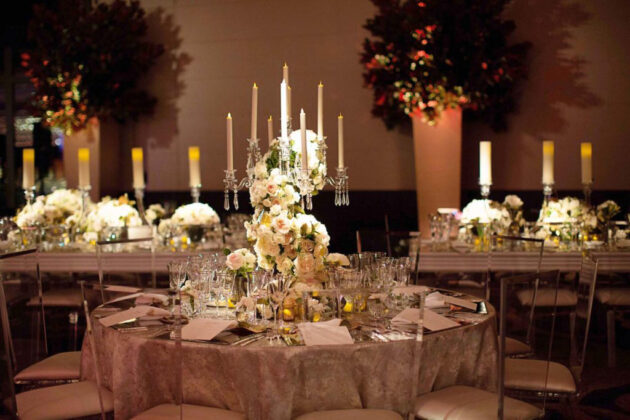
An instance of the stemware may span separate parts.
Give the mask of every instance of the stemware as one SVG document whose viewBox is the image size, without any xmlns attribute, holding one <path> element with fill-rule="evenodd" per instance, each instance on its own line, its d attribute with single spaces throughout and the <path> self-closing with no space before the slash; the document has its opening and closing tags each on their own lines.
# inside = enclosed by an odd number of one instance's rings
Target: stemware
<svg viewBox="0 0 630 420">
<path fill-rule="evenodd" d="M 257 309 L 258 300 L 263 297 L 263 292 L 264 286 L 267 281 L 268 273 L 263 270 L 256 270 L 249 274 L 248 278 L 247 287 L 247 295 L 254 300 L 254 308 L 253 315 L 250 322 L 254 325 L 258 323 L 257 314 Z"/>
<path fill-rule="evenodd" d="M 278 315 L 282 316 L 283 310 L 283 303 L 293 283 L 293 278 L 289 276 L 279 274 L 272 277 L 267 283 L 266 288 L 267 294 L 274 318 L 273 330 L 269 338 L 272 341 L 281 337 L 280 330 L 280 324 L 278 319 Z"/>
<path fill-rule="evenodd" d="M 220 287 L 219 292 L 217 299 L 217 307 L 223 307 L 224 309 L 219 317 L 226 319 L 229 318 L 229 307 L 230 301 L 232 297 L 234 286 L 235 278 L 235 274 L 225 270 L 223 271 L 217 271 L 217 275 L 219 278 Z"/>
</svg>

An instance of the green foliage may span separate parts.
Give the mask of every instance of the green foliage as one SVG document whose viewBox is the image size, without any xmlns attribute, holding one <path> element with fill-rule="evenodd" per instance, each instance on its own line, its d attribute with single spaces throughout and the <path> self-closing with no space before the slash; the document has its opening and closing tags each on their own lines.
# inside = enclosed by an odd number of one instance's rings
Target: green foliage
<svg viewBox="0 0 630 420">
<path fill-rule="evenodd" d="M 164 50 L 163 46 L 143 40 L 147 31 L 144 11 L 137 1 L 116 0 L 92 5 L 91 1 L 77 0 L 61 0 L 58 9 L 53 10 L 37 4 L 34 8 L 34 16 L 29 25 L 29 38 L 34 46 L 31 52 L 22 55 L 22 64 L 35 88 L 33 103 L 35 110 L 48 125 L 62 128 L 67 132 L 83 128 L 91 117 L 106 119 L 110 117 L 120 122 L 152 112 L 156 102 L 155 98 L 137 86 L 139 80 L 149 69 Z"/>
<path fill-rule="evenodd" d="M 373 114 L 383 119 L 389 128 L 409 120 L 408 115 L 420 115 L 428 124 L 435 124 L 443 111 L 449 108 L 461 107 L 466 110 L 466 114 L 483 119 L 495 129 L 505 129 L 506 115 L 515 108 L 515 95 L 518 82 L 525 78 L 527 70 L 525 60 L 530 43 L 508 44 L 508 38 L 515 28 L 514 22 L 500 18 L 509 0 L 426 0 L 422 1 L 402 0 L 372 0 L 379 11 L 365 26 L 374 38 L 365 40 L 361 60 L 365 67 L 364 82 L 374 90 Z"/>
</svg>

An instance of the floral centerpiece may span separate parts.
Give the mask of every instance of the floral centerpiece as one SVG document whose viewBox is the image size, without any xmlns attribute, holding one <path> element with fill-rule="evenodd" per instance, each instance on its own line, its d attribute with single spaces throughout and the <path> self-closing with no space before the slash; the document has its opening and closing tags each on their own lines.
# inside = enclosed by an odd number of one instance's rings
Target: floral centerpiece
<svg viewBox="0 0 630 420">
<path fill-rule="evenodd" d="M 126 194 L 116 199 L 106 196 L 90 210 L 84 222 L 84 232 L 83 237 L 86 242 L 94 242 L 97 240 L 113 240 L 122 239 L 125 234 L 125 228 L 132 226 L 142 226 L 142 220 L 138 212 L 133 206 L 134 202 L 128 199 Z"/>
<path fill-rule="evenodd" d="M 38 196 L 33 203 L 25 205 L 14 217 L 15 222 L 22 231 L 22 241 L 24 245 L 39 242 L 41 238 L 47 246 L 65 246 L 70 240 L 70 232 L 77 224 L 80 218 L 82 210 L 81 194 L 78 190 L 59 189 L 47 195 Z M 92 204 L 88 201 L 88 205 Z"/>
<path fill-rule="evenodd" d="M 161 219 L 158 228 L 158 232 L 164 239 L 167 243 L 175 249 L 180 248 L 185 249 L 191 247 L 195 247 L 208 242 L 214 243 L 216 238 L 213 237 L 214 227 L 220 223 L 219 217 L 215 210 L 207 204 L 203 203 L 193 203 L 179 206 L 169 219 Z"/>
<path fill-rule="evenodd" d="M 544 203 L 539 215 L 538 222 L 542 227 L 535 235 L 540 238 L 550 239 L 557 238 L 568 245 L 577 245 L 583 232 L 589 232 L 597 227 L 597 218 L 592 208 L 583 201 L 574 197 L 565 197 L 561 199 L 553 199 Z"/>
<path fill-rule="evenodd" d="M 298 281 L 314 287 L 326 279 L 325 264 L 330 239 L 326 227 L 313 216 L 305 214 L 300 204 L 300 195 L 294 181 L 282 173 L 279 167 L 280 157 L 280 145 L 277 139 L 272 142 L 269 150 L 255 166 L 254 181 L 250 189 L 250 201 L 255 210 L 251 222 L 245 222 L 248 239 L 254 243 L 258 266 L 266 270 L 271 270 L 287 275 L 295 276 Z M 314 133 L 307 136 L 309 152 L 313 146 L 313 153 L 309 153 L 309 174 L 314 183 L 315 193 L 324 187 L 324 166 L 321 155 L 315 150 Z M 294 131 L 289 140 L 291 149 L 290 164 L 292 168 L 300 159 L 301 151 Z"/>
<path fill-rule="evenodd" d="M 474 199 L 464 207 L 460 220 L 460 229 L 459 238 L 468 242 L 473 240 L 477 250 L 485 251 L 489 243 L 489 236 L 494 233 L 503 234 L 507 232 L 512 222 L 512 218 L 506 206 L 496 201 L 487 199 Z"/>
<path fill-rule="evenodd" d="M 518 84 L 527 74 L 526 57 L 530 44 L 526 42 L 509 44 L 508 38 L 515 29 L 515 22 L 502 18 L 503 11 L 509 1 L 478 0 L 474 2 L 459 0 L 444 1 L 430 0 L 372 0 L 377 9 L 377 14 L 368 20 L 365 26 L 373 37 L 365 40 L 361 60 L 365 67 L 364 78 L 367 85 L 373 89 L 373 114 L 383 119 L 388 127 L 407 122 L 410 115 L 419 115 L 427 124 L 434 125 L 444 110 L 459 107 L 465 109 L 470 115 L 484 120 L 498 130 L 506 127 L 506 114 L 514 109 Z"/>
</svg>

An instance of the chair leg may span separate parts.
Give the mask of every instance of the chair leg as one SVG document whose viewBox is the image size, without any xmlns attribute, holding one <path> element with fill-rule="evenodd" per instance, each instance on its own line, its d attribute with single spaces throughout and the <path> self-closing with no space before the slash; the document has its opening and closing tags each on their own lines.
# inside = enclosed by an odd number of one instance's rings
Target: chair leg
<svg viewBox="0 0 630 420">
<path fill-rule="evenodd" d="M 609 309 L 606 314 L 607 322 L 607 335 L 608 357 L 608 367 L 612 368 L 616 366 L 616 354 L 615 323 L 615 312 L 613 309 Z"/>
<path fill-rule="evenodd" d="M 576 312 L 574 311 L 569 314 L 570 341 L 570 360 L 572 361 L 577 360 L 577 352 L 575 332 L 576 324 Z"/>
</svg>

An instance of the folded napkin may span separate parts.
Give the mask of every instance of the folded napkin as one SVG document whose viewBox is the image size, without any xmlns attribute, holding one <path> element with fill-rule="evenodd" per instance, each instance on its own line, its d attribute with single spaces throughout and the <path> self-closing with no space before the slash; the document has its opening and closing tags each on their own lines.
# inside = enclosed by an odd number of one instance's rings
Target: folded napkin
<svg viewBox="0 0 630 420">
<path fill-rule="evenodd" d="M 418 293 L 426 292 L 430 290 L 428 287 L 420 285 L 411 285 L 407 286 L 399 286 L 394 288 L 394 293 L 399 294 L 403 294 L 408 295 L 410 296 L 415 294 Z"/>
<path fill-rule="evenodd" d="M 122 296 L 111 300 L 105 303 L 107 303 L 108 304 L 136 298 L 142 295 L 142 293 L 138 292 L 139 293 L 135 293 L 127 295 Z"/>
<path fill-rule="evenodd" d="M 425 301 L 425 307 L 428 308 L 438 308 L 448 306 L 445 302 L 446 296 L 437 291 L 427 295 Z"/>
<path fill-rule="evenodd" d="M 131 293 L 136 293 L 141 291 L 142 289 L 140 288 L 127 286 L 117 285 L 105 285 L 105 290 L 109 292 Z"/>
<path fill-rule="evenodd" d="M 135 304 L 139 305 L 162 304 L 163 305 L 167 304 L 168 300 L 168 296 L 160 294 L 152 293 L 143 293 L 139 295 L 141 296 L 136 297 Z"/>
<path fill-rule="evenodd" d="M 438 331 L 459 326 L 460 324 L 454 321 L 436 313 L 430 309 L 426 308 L 424 310 L 424 316 L 423 323 L 424 327 L 431 331 Z M 392 324 L 397 325 L 395 324 L 403 325 L 418 322 L 419 314 L 419 310 L 415 308 L 406 308 L 392 319 Z"/>
<path fill-rule="evenodd" d="M 170 315 L 169 311 L 161 308 L 151 307 L 153 306 L 140 305 L 100 319 L 99 321 L 106 327 L 110 327 L 114 325 L 135 319 L 147 316 L 166 316 Z"/>
<path fill-rule="evenodd" d="M 329 321 L 314 323 L 301 323 L 298 328 L 306 346 L 323 345 L 332 345 L 353 344 L 353 340 L 346 326 L 339 326 L 341 319 L 334 319 Z"/>
<path fill-rule="evenodd" d="M 210 341 L 220 333 L 227 329 L 236 327 L 238 325 L 236 321 L 232 320 L 224 320 L 201 318 L 192 320 L 182 328 L 182 339 L 187 340 L 199 340 Z"/>
</svg>

